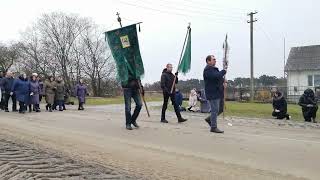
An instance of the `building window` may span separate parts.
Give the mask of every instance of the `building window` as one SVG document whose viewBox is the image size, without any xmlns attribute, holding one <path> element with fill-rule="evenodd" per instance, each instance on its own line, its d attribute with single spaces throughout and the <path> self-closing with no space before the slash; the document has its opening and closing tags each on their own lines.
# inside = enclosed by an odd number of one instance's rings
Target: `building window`
<svg viewBox="0 0 320 180">
<path fill-rule="evenodd" d="M 314 86 L 320 86 L 320 75 L 314 75 Z"/>
<path fill-rule="evenodd" d="M 312 75 L 308 75 L 308 86 L 313 86 L 313 76 Z"/>
</svg>

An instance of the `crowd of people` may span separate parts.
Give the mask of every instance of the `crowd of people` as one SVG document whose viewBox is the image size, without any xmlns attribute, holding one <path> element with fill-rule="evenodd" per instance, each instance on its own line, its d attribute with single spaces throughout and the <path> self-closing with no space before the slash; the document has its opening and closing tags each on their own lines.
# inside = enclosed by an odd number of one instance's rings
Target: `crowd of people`
<svg viewBox="0 0 320 180">
<path fill-rule="evenodd" d="M 0 110 L 4 110 L 5 112 L 9 112 L 9 102 L 11 98 L 12 104 L 11 112 L 18 112 L 22 114 L 28 111 L 30 112 L 41 112 L 40 104 L 44 96 L 46 104 L 45 108 L 47 112 L 51 112 L 55 110 L 62 111 L 66 110 L 65 102 L 69 99 L 72 94 L 70 90 L 66 86 L 61 76 L 57 77 L 49 76 L 45 81 L 36 73 L 32 73 L 32 75 L 28 78 L 26 74 L 20 74 L 16 79 L 14 73 L 9 71 L 5 73 L 1 73 L 0 78 Z M 82 79 L 80 79 L 74 90 L 74 95 L 77 96 L 79 104 L 78 110 L 84 110 L 85 97 L 88 95 L 87 88 Z M 17 107 L 17 101 L 19 105 L 19 110 Z"/>
</svg>

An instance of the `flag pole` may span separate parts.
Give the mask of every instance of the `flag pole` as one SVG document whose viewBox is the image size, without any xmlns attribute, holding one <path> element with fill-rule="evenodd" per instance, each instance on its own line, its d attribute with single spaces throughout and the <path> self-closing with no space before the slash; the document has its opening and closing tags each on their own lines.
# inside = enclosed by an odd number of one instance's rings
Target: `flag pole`
<svg viewBox="0 0 320 180">
<path fill-rule="evenodd" d="M 224 94 L 223 101 L 223 120 L 225 120 L 225 115 L 226 105 L 225 101 L 226 103 L 226 98 L 227 86 L 225 86 L 226 80 L 226 73 L 224 76 L 223 88 L 224 88 L 223 96 Z M 224 66 L 228 66 L 227 61 L 228 46 L 227 41 L 227 35 L 226 33 L 226 37 L 224 45 Z"/>
<path fill-rule="evenodd" d="M 142 86 L 140 80 L 138 80 L 139 88 L 139 92 L 140 96 L 142 99 L 144 103 L 147 113 L 148 117 L 150 117 L 150 115 L 147 104 L 145 100 L 145 98 L 143 94 L 142 93 Z"/>
<path fill-rule="evenodd" d="M 144 96 L 142 93 L 142 87 L 141 80 L 138 80 L 139 89 L 139 93 L 140 97 L 142 100 L 145 106 L 147 113 L 148 117 L 150 117 L 150 115 L 147 104 L 146 103 Z M 115 14 L 119 17 L 117 19 L 119 23 L 121 28 L 122 28 L 121 18 L 120 17 L 120 13 L 118 12 Z M 136 23 L 136 24 L 140 24 L 143 22 L 138 22 L 140 23 Z"/>
<path fill-rule="evenodd" d="M 183 46 L 180 57 L 176 72 L 177 74 L 178 70 L 179 65 L 180 66 L 183 54 L 185 47 L 186 42 L 191 26 L 190 28 L 191 24 L 192 23 L 189 23 L 187 31 L 183 45 Z M 174 79 L 173 83 L 171 87 L 170 93 L 172 94 L 173 92 L 174 87 L 175 87 L 176 80 L 176 76 L 174 73 Z"/>
</svg>

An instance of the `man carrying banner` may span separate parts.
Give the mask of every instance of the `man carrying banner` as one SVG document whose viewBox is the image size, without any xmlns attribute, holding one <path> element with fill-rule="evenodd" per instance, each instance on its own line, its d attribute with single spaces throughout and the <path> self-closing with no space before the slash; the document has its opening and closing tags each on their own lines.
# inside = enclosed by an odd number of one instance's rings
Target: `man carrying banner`
<svg viewBox="0 0 320 180">
<path fill-rule="evenodd" d="M 163 71 L 161 77 L 161 87 L 163 91 L 163 96 L 164 100 L 162 108 L 161 122 L 164 123 L 168 123 L 168 122 L 165 117 L 165 115 L 169 98 L 169 96 L 171 100 L 179 123 L 187 121 L 187 119 L 182 118 L 179 108 L 179 107 L 175 101 L 175 86 L 178 82 L 178 72 L 183 72 L 181 73 L 185 74 L 190 70 L 191 66 L 191 31 L 190 22 L 188 28 L 187 26 L 187 31 L 182 49 L 178 66 L 177 71 L 174 75 L 172 72 L 172 68 L 173 70 L 172 64 L 167 64 L 165 69 Z"/>
<path fill-rule="evenodd" d="M 168 122 L 165 117 L 165 115 L 167 108 L 169 98 L 170 98 L 174 107 L 175 112 L 178 119 L 178 122 L 181 123 L 187 121 L 187 119 L 182 118 L 178 105 L 175 102 L 175 87 L 173 87 L 173 91 L 171 91 L 173 83 L 177 84 L 178 82 L 178 72 L 175 73 L 175 76 L 172 72 L 172 68 L 173 70 L 172 64 L 167 64 L 165 69 L 163 71 L 161 77 L 161 87 L 163 91 L 163 97 L 164 99 L 162 108 L 161 121 L 163 123 L 168 123 Z"/>
<path fill-rule="evenodd" d="M 139 84 L 142 82 L 138 79 L 131 79 L 130 77 L 127 84 L 124 84 L 122 85 L 125 103 L 125 111 L 126 125 L 126 129 L 131 130 L 132 130 L 131 123 L 134 127 L 139 128 L 139 126 L 136 121 L 142 108 L 142 104 L 139 92 L 141 89 L 142 95 L 144 95 L 144 91 L 142 85 L 140 88 Z M 134 112 L 131 116 L 131 98 L 133 99 L 136 105 L 134 111 Z"/>
<path fill-rule="evenodd" d="M 125 103 L 125 108 L 126 130 L 132 130 L 131 124 L 137 128 L 139 127 L 136 121 L 139 115 L 142 106 L 141 97 L 144 101 L 143 94 L 144 94 L 140 79 L 144 73 L 144 69 L 142 60 L 139 48 L 139 44 L 138 39 L 136 28 L 136 24 L 128 26 L 122 28 L 106 32 L 106 37 L 113 57 L 116 63 L 117 69 L 117 78 L 121 83 L 123 90 L 124 97 Z M 133 99 L 136 104 L 136 106 L 133 114 L 131 114 L 131 99 Z M 147 111 L 149 116 L 148 109 Z"/>
<path fill-rule="evenodd" d="M 214 133 L 223 133 L 224 131 L 219 130 L 217 126 L 217 118 L 219 111 L 219 107 L 221 98 L 223 98 L 223 90 L 224 76 L 226 72 L 227 67 L 223 68 L 225 69 L 221 71 L 216 67 L 216 60 L 214 56 L 213 55 L 209 55 L 206 59 L 207 66 L 205 68 L 203 74 L 205 86 L 205 92 L 206 96 L 209 101 L 211 109 L 211 114 L 210 121 L 211 129 L 210 131 Z"/>
</svg>

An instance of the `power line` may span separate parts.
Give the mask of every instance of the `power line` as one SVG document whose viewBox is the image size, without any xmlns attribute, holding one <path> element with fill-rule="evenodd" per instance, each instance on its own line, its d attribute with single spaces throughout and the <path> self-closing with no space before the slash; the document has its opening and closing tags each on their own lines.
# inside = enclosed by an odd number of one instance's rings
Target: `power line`
<svg viewBox="0 0 320 180">
<path fill-rule="evenodd" d="M 185 7 L 190 8 L 192 8 L 192 11 L 194 11 L 194 9 L 210 11 L 210 13 L 201 11 L 197 11 L 197 13 L 205 13 L 219 15 L 231 18 L 239 18 L 239 16 L 229 16 L 231 15 L 226 16 L 221 10 L 214 9 L 200 6 L 185 4 L 174 2 L 166 0 L 157 0 L 166 3 L 167 8 L 168 7 L 172 7 L 173 6 L 169 6 L 167 5 L 176 4 L 176 6 L 183 7 L 182 10 L 180 7 L 179 9 L 184 11 L 189 9 L 185 9 Z M 245 13 L 238 13 L 239 15 L 243 15 Z M 228 14 L 233 14 L 235 13 L 228 12 Z M 147 0 L 149 4 L 150 1 L 151 0 Z M 161 6 L 164 4 L 160 4 Z M 173 7 L 173 8 L 177 8 L 175 7 Z"/>
<path fill-rule="evenodd" d="M 119 0 L 116 2 L 126 5 L 136 7 L 144 9 L 151 11 L 156 11 L 161 13 L 172 14 L 173 14 L 184 17 L 188 17 L 195 18 L 195 16 L 199 16 L 200 15 L 204 18 L 211 19 L 209 20 L 222 23 L 226 23 L 227 20 L 230 23 L 241 23 L 238 21 L 233 20 L 228 20 L 216 18 L 212 18 L 212 17 L 200 14 L 195 15 L 193 16 L 191 15 L 178 12 L 165 10 L 160 9 L 156 9 L 151 7 L 144 6 L 130 3 Z"/>
<path fill-rule="evenodd" d="M 220 4 L 209 2 L 201 2 L 204 4 L 208 4 L 205 6 L 209 6 L 207 5 L 212 6 L 210 5 L 217 7 L 219 6 L 216 6 Z M 190 0 L 181 0 L 188 3 L 202 4 L 198 1 Z M 240 8 L 228 7 L 231 9 L 237 10 L 245 12 L 249 10 L 248 9 L 244 9 Z M 220 8 L 222 8 L 221 6 Z"/>
<path fill-rule="evenodd" d="M 171 8 L 171 10 L 183 11 L 189 13 L 197 14 L 198 15 L 204 15 L 208 16 L 215 15 L 219 15 L 219 19 L 235 20 L 239 20 L 236 18 L 240 18 L 238 17 L 234 17 L 222 15 L 218 13 L 213 12 L 209 13 L 208 12 L 206 13 L 199 11 L 191 9 L 179 8 L 166 5 L 162 4 L 157 4 L 157 5 L 167 8 Z"/>
</svg>

